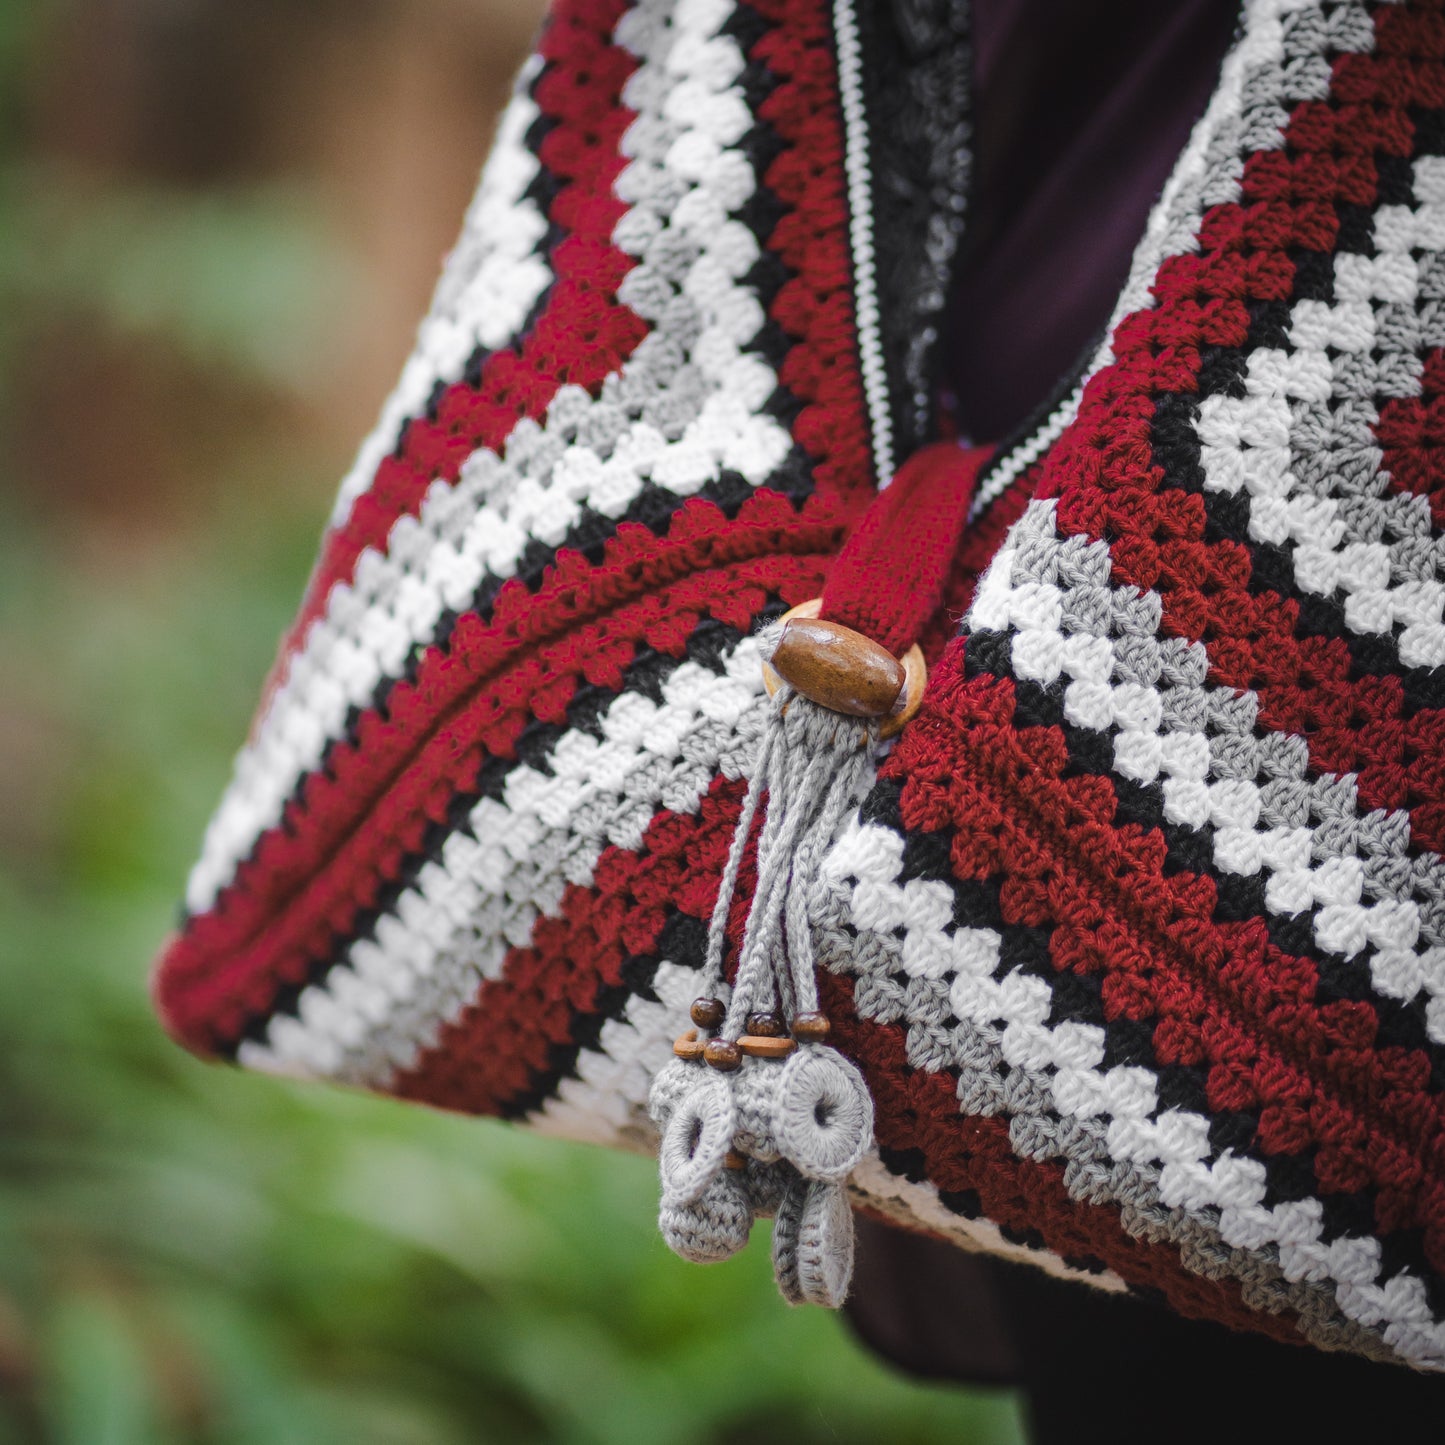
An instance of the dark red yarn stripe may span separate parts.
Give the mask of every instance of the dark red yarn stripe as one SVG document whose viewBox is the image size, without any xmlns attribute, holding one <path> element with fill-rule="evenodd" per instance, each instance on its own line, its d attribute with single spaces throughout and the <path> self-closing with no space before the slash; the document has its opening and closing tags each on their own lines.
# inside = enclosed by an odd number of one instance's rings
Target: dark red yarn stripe
<svg viewBox="0 0 1445 1445">
<path fill-rule="evenodd" d="M 709 919 L 737 820 L 744 785 L 717 776 L 694 816 L 661 811 L 651 820 L 639 852 L 609 846 L 600 857 L 591 888 L 568 886 L 558 917 L 538 920 L 529 947 L 510 951 L 500 978 L 484 982 L 475 1002 L 443 1030 L 436 1043 L 391 1084 L 399 1096 L 469 1113 L 498 1114 L 532 1089 L 534 1078 L 547 1072 L 552 1047 L 571 1045 L 577 1019 L 595 1012 L 599 988 L 622 984 L 622 966 L 629 957 L 654 955 L 661 930 L 673 908 L 698 921 Z"/>
<path fill-rule="evenodd" d="M 533 95 L 542 115 L 557 123 L 541 142 L 540 163 L 564 184 L 550 207 L 550 220 L 568 233 L 548 257 L 555 276 L 541 315 L 517 348 L 495 352 L 484 361 L 478 385 L 457 381 L 443 391 L 434 421 L 420 416 L 409 421 L 398 452 L 383 460 L 369 489 L 357 499 L 345 521 L 328 535 L 300 611 L 286 641 L 283 656 L 300 645 L 310 623 L 324 611 L 330 587 L 352 577 L 357 560 L 368 546 L 385 553 L 392 526 L 403 515 L 417 512 L 432 481 L 455 482 L 467 457 L 479 447 L 500 448 L 521 417 L 541 418 L 561 385 L 574 384 L 593 389 L 624 362 L 648 332 L 647 324 L 616 300 L 616 289 L 635 262 L 611 245 L 611 232 L 627 207 L 613 195 L 612 184 L 628 160 L 618 153 L 621 136 L 636 114 L 621 104 L 621 90 L 638 63 L 629 52 L 611 43 L 612 32 L 627 7 L 623 0 L 558 0 L 538 43 L 548 67 L 536 82 Z"/>
<path fill-rule="evenodd" d="M 751 58 L 766 67 L 777 83 L 758 109 L 759 118 L 772 128 L 783 148 L 767 167 L 764 183 L 785 207 L 765 245 L 790 272 L 769 308 L 770 318 L 794 341 L 779 371 L 780 383 L 804 405 L 791 425 L 792 438 L 813 460 L 813 483 L 820 494 L 837 498 L 852 516 L 872 500 L 872 480 L 852 303 L 848 216 L 841 180 L 844 174 L 844 139 L 832 43 L 831 6 L 811 0 L 752 0 L 750 8 L 771 24 L 751 49 Z"/>
<path fill-rule="evenodd" d="M 1160 591 L 1166 632 L 1208 643 L 1211 681 L 1257 693 L 1263 725 L 1306 738 L 1313 767 L 1325 773 L 1358 772 L 1365 807 L 1409 808 L 1414 841 L 1427 849 L 1445 846 L 1445 773 L 1439 765 L 1445 728 L 1437 712 L 1402 721 L 1403 691 L 1398 677 L 1351 679 L 1349 646 L 1342 638 L 1294 637 L 1298 602 L 1272 593 L 1251 596 L 1249 552 L 1239 543 L 1204 541 L 1205 503 L 1200 496 L 1168 489 L 1150 450 L 1154 393 L 1196 391 L 1202 345 L 1244 347 L 1248 338 L 1247 302 L 1288 300 L 1295 271 L 1290 249 L 1329 251 L 1337 234 L 1336 203 L 1372 205 L 1377 195 L 1376 153 L 1409 156 L 1414 132 L 1407 106 L 1445 106 L 1445 65 L 1440 64 L 1440 16 L 1385 6 L 1376 15 L 1378 54 L 1343 56 L 1334 63 L 1333 105 L 1307 101 L 1291 113 L 1284 150 L 1253 155 L 1245 166 L 1242 204 L 1216 207 L 1204 220 L 1200 255 L 1172 258 L 1161 268 L 1155 290 L 1157 307 L 1125 319 L 1114 335 L 1115 362 L 1089 384 L 1078 419 L 1044 461 L 1043 494 L 1057 495 L 1060 532 L 1110 538 L 1114 580 Z"/>
<path fill-rule="evenodd" d="M 1357 773 L 1361 800 L 1370 808 L 1410 809 L 1414 840 L 1436 851 L 1445 849 L 1445 711 L 1423 707 L 1406 719 L 1403 687 L 1397 677 L 1371 680 L 1378 699 L 1373 708 L 1371 726 L 1362 730 L 1344 709 L 1315 725 L 1321 733 L 1319 756 L 1332 771 Z M 1388 475 L 1392 491 L 1427 497 L 1435 529 L 1445 528 L 1445 352 L 1436 349 L 1424 358 L 1420 396 L 1388 400 L 1381 408 L 1375 432 L 1383 448 L 1382 468 Z"/>
<path fill-rule="evenodd" d="M 1049 929 L 1054 967 L 1100 978 L 1105 1017 L 1152 1024 L 1156 1062 L 1204 1068 L 1211 1110 L 1258 1110 L 1257 1144 L 1266 1154 L 1314 1152 L 1314 1173 L 1324 1194 L 1376 1189 L 1380 1229 L 1422 1228 L 1431 1267 L 1445 1271 L 1445 1098 L 1429 1094 L 1430 1061 L 1423 1051 L 1378 1046 L 1375 1010 L 1365 1002 L 1314 1003 L 1319 974 L 1312 960 L 1289 957 L 1270 944 L 1264 922 L 1215 923 L 1216 886 L 1210 878 L 1166 870 L 1167 845 L 1160 831 L 1113 825 L 1118 800 L 1109 777 L 1068 775 L 1067 743 L 1058 727 L 1015 728 L 1013 680 L 963 677 L 961 640 L 938 667 L 924 712 L 904 734 L 882 773 L 901 782 L 902 825 L 911 832 L 951 831 L 951 864 L 959 879 L 1001 879 L 1000 902 L 1006 924 Z"/>
<path fill-rule="evenodd" d="M 430 650 L 415 681 L 392 689 L 385 715 L 370 710 L 358 722 L 355 739 L 332 748 L 326 771 L 310 774 L 279 828 L 267 832 L 212 911 L 196 917 L 164 958 L 156 992 L 169 1027 L 190 1047 L 212 1051 L 235 1042 L 251 1020 L 268 1012 L 278 987 L 305 981 L 314 962 L 332 958 L 408 857 L 420 851 L 428 824 L 445 822 L 453 797 L 470 789 L 486 756 L 509 758 L 523 729 L 533 718 L 561 725 L 579 682 L 618 689 L 639 644 L 680 657 L 698 620 L 707 615 L 746 631 L 770 594 L 795 602 L 815 594 L 842 528 L 819 499 L 800 518 L 786 498 L 766 492 L 754 495 L 731 522 L 713 505 L 694 501 L 681 510 L 665 540 L 636 524 L 621 527 L 595 569 L 577 554 L 562 554 L 535 597 L 520 582 L 503 588 L 489 623 L 470 613 L 460 618 L 446 650 Z"/>
<path fill-rule="evenodd" d="M 749 500 L 735 523 L 700 502 L 688 503 L 662 544 L 641 528 L 625 528 L 597 569 L 567 554 L 533 600 L 518 583 L 503 589 L 491 625 L 464 615 L 446 649 L 429 649 L 413 683 L 393 688 L 385 714 L 364 713 L 351 741 L 333 747 L 324 772 L 308 776 L 279 828 L 268 831 L 209 913 L 197 917 L 161 960 L 155 992 L 167 1024 L 183 1042 L 204 1052 L 227 1048 L 256 1017 L 265 1017 L 279 988 L 300 982 L 344 945 L 359 916 L 418 847 L 428 821 L 442 820 L 454 795 L 469 786 L 484 754 L 506 757 L 530 717 L 561 723 L 577 677 L 620 679 L 626 636 L 573 631 L 578 617 L 631 596 L 633 636 L 680 654 L 698 616 L 706 613 L 745 627 L 752 621 L 746 594 L 711 593 L 707 577 L 690 586 L 678 581 L 679 571 L 755 558 L 746 579 L 796 602 L 816 594 L 850 517 L 870 499 L 870 474 L 851 308 L 846 215 L 841 190 L 842 142 L 826 6 L 769 0 L 752 8 L 776 23 L 751 50 L 777 80 L 760 111 L 784 145 L 763 179 L 785 208 L 766 244 L 791 272 L 774 298 L 769 315 L 793 340 L 779 378 L 801 405 L 792 435 L 812 456 L 816 496 L 800 513 L 772 493 Z M 521 639 L 552 639 L 545 655 L 507 656 Z"/>
<path fill-rule="evenodd" d="M 736 819 L 742 786 L 718 778 L 694 817 L 661 812 L 650 824 L 640 852 L 606 849 L 591 888 L 569 887 L 559 918 L 538 922 L 531 947 L 510 952 L 500 978 L 484 984 L 478 999 L 392 1087 L 400 1097 L 470 1113 L 502 1113 L 550 1067 L 551 1049 L 571 1044 L 578 1015 L 592 1014 L 599 987 L 621 983 L 621 967 L 627 956 L 652 953 L 671 907 L 701 921 L 709 917 Z M 975 1191 L 987 1216 L 1005 1228 L 1035 1231 L 1054 1252 L 1066 1257 L 1097 1256 L 1131 1283 L 1161 1290 L 1180 1311 L 1298 1340 L 1289 1316 L 1262 1315 L 1244 1305 L 1237 1284 L 1202 1279 L 1185 1270 L 1175 1253 L 1131 1238 L 1121 1227 L 1116 1209 L 1073 1202 L 1062 1183 L 1062 1165 L 1021 1160 L 1010 1147 L 1006 1122 L 962 1116 L 951 1076 L 924 1073 L 907 1066 L 904 1029 L 860 1020 L 853 1009 L 851 981 L 825 974 L 820 985 L 841 1048 L 860 1063 L 878 1105 L 878 1142 L 885 1148 L 922 1151 L 931 1181 L 942 1191 Z"/>
<path fill-rule="evenodd" d="M 1445 526 L 1445 352 L 1437 349 L 1428 352 L 1423 363 L 1420 396 L 1389 399 L 1380 409 L 1375 431 L 1383 449 L 1382 469 L 1388 474 L 1391 491 L 1428 498 L 1432 519 L 1436 529 Z"/>
</svg>

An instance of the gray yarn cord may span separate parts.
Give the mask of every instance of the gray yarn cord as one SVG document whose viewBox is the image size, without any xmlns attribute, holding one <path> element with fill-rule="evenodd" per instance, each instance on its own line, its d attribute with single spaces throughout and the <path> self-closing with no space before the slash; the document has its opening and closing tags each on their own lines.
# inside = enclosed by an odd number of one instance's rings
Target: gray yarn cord
<svg viewBox="0 0 1445 1445">
<path fill-rule="evenodd" d="M 659 1225 L 670 1248 L 686 1259 L 706 1263 L 727 1258 L 745 1245 L 754 1217 L 775 1215 L 773 1253 L 778 1286 L 788 1302 L 840 1306 L 852 1275 L 853 1221 L 841 1183 L 872 1143 L 873 1103 L 858 1069 L 825 1044 L 804 1044 L 784 1062 L 747 1057 L 734 1075 L 714 1072 L 701 1062 L 674 1061 L 658 1072 L 649 1107 L 663 1134 L 659 1163 L 663 1189 Z M 785 685 L 774 694 L 711 919 L 703 975 L 703 996 L 723 996 L 726 932 L 744 852 L 765 794 L 768 805 L 757 848 L 757 886 L 749 909 L 735 982 L 719 1037 L 736 1042 L 751 1011 L 777 1007 L 789 1018 L 818 1008 L 811 920 L 823 854 L 871 781 L 878 740 L 877 725 L 817 705 Z M 729 1146 L 748 1157 L 745 1169 L 726 1169 L 723 1156 Z M 763 635 L 763 655 L 770 658 L 782 630 L 776 625 Z"/>
<path fill-rule="evenodd" d="M 767 813 L 757 850 L 757 881 L 722 1037 L 736 1040 L 748 1012 L 778 1003 L 787 1015 L 817 1010 L 817 994 L 810 920 L 813 893 L 824 852 L 871 781 L 878 738 L 877 722 L 844 716 L 810 701 L 784 684 L 771 699 L 770 710 L 711 919 L 703 972 L 703 995 L 721 997 L 727 926 L 743 855 L 764 793 L 767 797 Z M 783 629 L 776 624 L 762 634 L 762 656 L 770 659 Z"/>
</svg>

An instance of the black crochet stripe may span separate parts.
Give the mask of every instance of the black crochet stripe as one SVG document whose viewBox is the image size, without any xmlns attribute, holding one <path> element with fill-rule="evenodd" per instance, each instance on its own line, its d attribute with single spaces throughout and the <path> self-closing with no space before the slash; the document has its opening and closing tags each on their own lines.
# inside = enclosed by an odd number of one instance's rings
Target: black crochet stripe
<svg viewBox="0 0 1445 1445">
<path fill-rule="evenodd" d="M 239 1039 L 219 1052 L 231 1057 L 245 1040 L 263 1043 L 272 1018 L 297 1015 L 304 990 L 321 983 L 355 941 L 373 939 L 378 921 L 394 910 L 402 894 L 414 886 L 427 862 L 439 862 L 447 839 L 455 832 L 467 830 L 471 812 L 483 798 L 501 799 L 508 774 L 524 765 L 550 775 L 552 750 L 566 733 L 581 730 L 601 739 L 601 717 L 615 698 L 626 692 L 638 692 L 659 703 L 666 680 L 685 662 L 697 663 L 722 676 L 729 656 L 745 634 L 715 619 L 703 618 L 688 638 L 682 658 L 640 645 L 617 691 L 590 684 L 580 684 L 568 708 L 565 725 L 530 720 L 519 737 L 513 758 L 487 758 L 470 788 L 455 794 L 449 803 L 446 823 L 429 823 L 420 849 L 404 857 L 395 877 L 381 885 L 375 905 L 359 913 L 350 931 L 334 934 L 328 947 L 311 964 L 302 980 L 280 985 L 268 1011 L 252 1016 Z M 765 623 L 781 615 L 787 604 L 772 597 L 758 615 L 757 622 Z"/>
<path fill-rule="evenodd" d="M 878 295 L 884 356 L 897 456 L 900 460 L 935 436 L 935 353 L 962 228 L 972 165 L 968 105 L 972 66 L 967 4 L 962 0 L 912 0 L 906 4 L 854 4 L 863 60 L 863 88 L 868 127 L 875 253 L 889 262 L 878 271 Z"/>
<path fill-rule="evenodd" d="M 532 1071 L 526 1088 L 502 1104 L 498 1112 L 505 1118 L 520 1120 L 544 1107 L 557 1093 L 563 1079 L 577 1077 L 577 1060 L 584 1050 L 601 1051 L 601 1031 L 608 1021 L 622 1019 L 632 996 L 659 1003 L 652 986 L 662 961 L 701 970 L 706 949 L 707 923 L 672 909 L 660 930 L 656 950 L 643 955 L 629 955 L 620 966 L 620 985 L 600 984 L 591 1009 L 573 1014 L 569 1042 L 550 1044 L 546 1068 Z"/>
<path fill-rule="evenodd" d="M 908 832 L 903 827 L 900 804 L 902 785 L 889 780 L 877 783 L 862 807 L 862 820 L 891 828 L 905 839 L 899 884 L 916 879 L 946 882 L 954 896 L 953 925 L 998 933 L 1000 962 L 993 977 L 1000 980 L 1016 969 L 1044 980 L 1052 991 L 1048 1026 L 1074 1020 L 1100 1029 L 1105 1041 L 1102 1067 L 1131 1066 L 1146 1068 L 1156 1077 L 1160 1112 L 1177 1107 L 1211 1118 L 1210 1141 L 1215 1158 L 1226 1149 L 1258 1161 L 1266 1173 L 1265 1203 L 1268 1208 L 1288 1200 L 1316 1197 L 1323 1209 L 1323 1237 L 1328 1241 L 1345 1234 L 1381 1237 L 1388 1274 L 1408 1267 L 1424 1282 L 1434 1310 L 1445 1305 L 1445 1282 L 1433 1273 L 1425 1257 L 1422 1231 L 1410 1228 L 1382 1235 L 1375 1220 L 1375 1190 L 1346 1195 L 1321 1193 L 1313 1169 L 1313 1151 L 1292 1155 L 1267 1155 L 1254 1144 L 1258 1118 L 1254 1113 L 1211 1110 L 1207 1101 L 1203 1068 L 1160 1064 L 1153 1050 L 1153 1023 L 1105 1017 L 1100 979 L 1054 968 L 1050 951 L 1053 929 L 1006 923 L 1000 903 L 1000 879 L 960 880 L 953 873 L 950 855 L 954 831 Z M 999 678 L 992 670 L 978 665 L 970 675 Z"/>
</svg>

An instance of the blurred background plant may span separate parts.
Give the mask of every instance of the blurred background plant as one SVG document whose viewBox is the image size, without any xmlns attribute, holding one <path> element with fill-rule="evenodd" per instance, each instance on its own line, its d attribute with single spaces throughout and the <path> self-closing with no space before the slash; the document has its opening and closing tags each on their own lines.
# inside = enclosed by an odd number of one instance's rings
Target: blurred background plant
<svg viewBox="0 0 1445 1445">
<path fill-rule="evenodd" d="M 907 1383 L 865 1355 L 838 1319 L 780 1304 L 762 1246 L 707 1272 L 674 1261 L 655 1236 L 653 1172 L 646 1161 L 538 1140 L 513 1129 L 201 1066 L 164 1040 L 149 1015 L 144 978 L 280 633 L 299 594 L 335 480 L 393 376 L 470 191 L 496 109 L 538 17 L 529 0 L 0 0 L 0 1440 L 150 1445 L 154 1442 L 646 1442 L 755 1440 L 1007 1442 L 1021 1438 L 1012 1399 Z"/>
</svg>

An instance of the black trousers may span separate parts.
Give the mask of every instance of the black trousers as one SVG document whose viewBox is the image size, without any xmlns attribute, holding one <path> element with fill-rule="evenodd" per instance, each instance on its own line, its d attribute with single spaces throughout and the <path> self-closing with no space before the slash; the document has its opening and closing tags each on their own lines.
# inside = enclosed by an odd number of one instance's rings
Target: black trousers
<svg viewBox="0 0 1445 1445">
<path fill-rule="evenodd" d="M 1293 1445 L 1296 1440 L 1314 1445 L 1445 1445 L 1445 1378 L 1280 1343 L 1205 1322 L 1188 1321 L 1147 1300 L 1116 1296 L 1048 1277 L 1037 1270 L 972 1254 L 860 1218 L 857 1275 L 846 1313 L 865 1344 L 906 1371 L 934 1380 L 1018 1387 L 1025 1397 L 1032 1445 L 1083 1445 L 1154 1440 L 1164 1445 Z"/>
</svg>

